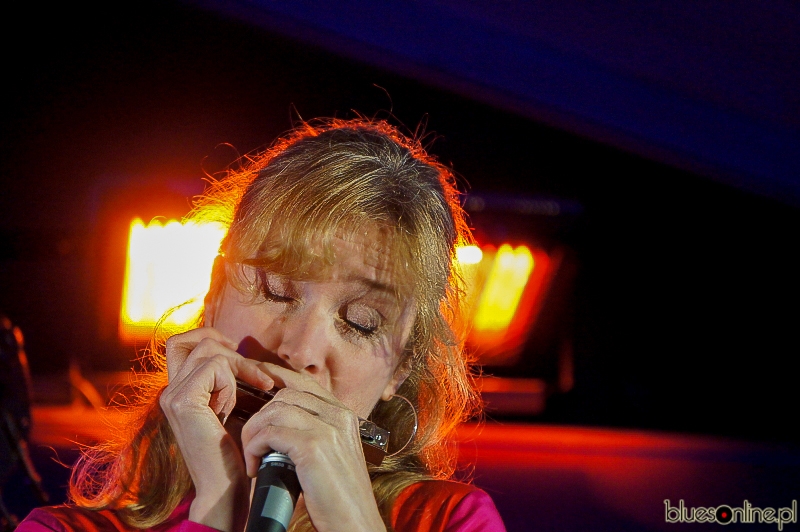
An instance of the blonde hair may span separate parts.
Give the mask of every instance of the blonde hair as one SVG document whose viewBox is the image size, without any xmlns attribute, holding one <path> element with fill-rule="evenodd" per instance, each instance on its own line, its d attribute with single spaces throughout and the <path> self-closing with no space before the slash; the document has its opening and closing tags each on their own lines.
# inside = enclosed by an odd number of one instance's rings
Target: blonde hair
<svg viewBox="0 0 800 532">
<path fill-rule="evenodd" d="M 453 173 L 426 153 L 419 140 L 406 137 L 384 121 L 332 120 L 302 126 L 261 154 L 248 158 L 242 168 L 213 183 L 189 216 L 199 221 L 218 221 L 230 228 L 220 248 L 225 259 L 216 262 L 205 305 L 213 305 L 227 283 L 241 285 L 236 272 L 226 265 L 255 257 L 273 271 L 303 276 L 315 261 L 332 261 L 331 239 L 343 235 L 356 235 L 376 226 L 386 236 L 396 275 L 400 272 L 399 295 L 414 300 L 416 312 L 412 333 L 402 357 L 410 372 L 397 393 L 408 398 L 419 411 L 419 431 L 410 445 L 378 467 L 369 467 L 375 496 L 387 526 L 393 500 L 403 488 L 416 481 L 431 478 L 450 478 L 455 470 L 455 455 L 450 439 L 457 425 L 477 412 L 479 406 L 469 371 L 470 361 L 464 352 L 460 278 L 454 267 L 456 246 L 472 242 L 460 203 Z M 160 369 L 143 384 L 135 429 L 129 436 L 86 453 L 73 472 L 69 495 L 79 505 L 93 509 L 113 508 L 132 526 L 146 528 L 164 521 L 193 486 L 157 399 L 166 382 L 162 349 L 151 350 L 152 363 Z M 396 433 L 409 433 L 413 419 L 403 401 L 379 402 L 371 419 Z M 306 515 L 294 528 L 311 529 Z"/>
</svg>

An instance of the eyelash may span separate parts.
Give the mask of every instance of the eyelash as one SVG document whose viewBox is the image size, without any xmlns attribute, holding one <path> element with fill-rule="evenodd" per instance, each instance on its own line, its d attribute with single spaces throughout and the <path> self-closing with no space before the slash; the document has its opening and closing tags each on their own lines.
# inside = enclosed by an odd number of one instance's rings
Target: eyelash
<svg viewBox="0 0 800 532">
<path fill-rule="evenodd" d="M 380 331 L 380 326 L 378 325 L 373 328 L 363 326 L 351 321 L 347 319 L 343 316 L 340 316 L 341 321 L 353 332 L 364 338 L 370 338 L 376 335 Z"/>
<path fill-rule="evenodd" d="M 377 326 L 374 330 L 370 329 L 366 329 L 341 317 L 336 321 L 336 326 L 342 336 L 347 340 L 353 343 L 364 342 L 377 342 L 380 337 L 381 328 Z"/>
<path fill-rule="evenodd" d="M 258 271 L 258 290 L 262 297 L 267 301 L 278 303 L 290 303 L 296 300 L 295 298 L 288 296 L 276 294 L 270 287 L 269 284 L 268 274 L 263 271 Z"/>
<path fill-rule="evenodd" d="M 364 339 L 369 339 L 374 337 L 380 332 L 382 319 L 378 318 L 376 327 L 366 327 L 357 323 L 347 319 L 347 310 L 345 309 L 339 313 L 339 322 L 346 328 L 342 331 L 346 335 L 355 335 L 359 338 Z M 258 271 L 259 285 L 259 292 L 266 301 L 285 304 L 292 303 L 296 301 L 294 297 L 276 294 L 269 286 L 268 274 L 263 271 Z"/>
</svg>

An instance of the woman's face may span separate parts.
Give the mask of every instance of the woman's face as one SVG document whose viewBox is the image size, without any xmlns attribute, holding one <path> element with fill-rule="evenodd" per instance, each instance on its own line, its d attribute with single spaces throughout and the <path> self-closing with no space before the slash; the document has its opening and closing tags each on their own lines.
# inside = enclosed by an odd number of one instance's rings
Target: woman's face
<svg viewBox="0 0 800 532">
<path fill-rule="evenodd" d="M 376 229 L 359 238 L 334 240 L 335 260 L 331 266 L 320 265 L 312 280 L 292 279 L 250 266 L 243 266 L 246 279 L 253 282 L 260 295 L 255 301 L 250 294 L 244 294 L 228 283 L 214 308 L 208 314 L 208 323 L 237 343 L 248 336 L 257 340 L 265 350 L 263 359 L 270 360 L 276 356 L 296 371 L 309 375 L 361 417 L 366 418 L 380 398 L 388 399 L 402 383 L 405 373 L 398 366 L 413 323 L 414 307 L 413 302 L 397 300 L 396 279 L 386 246 L 380 246 L 381 236 Z"/>
</svg>

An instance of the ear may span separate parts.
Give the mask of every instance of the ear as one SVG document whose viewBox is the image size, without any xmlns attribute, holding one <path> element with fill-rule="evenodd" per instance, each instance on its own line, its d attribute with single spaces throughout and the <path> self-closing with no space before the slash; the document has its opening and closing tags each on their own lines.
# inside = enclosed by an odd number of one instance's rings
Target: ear
<svg viewBox="0 0 800 532">
<path fill-rule="evenodd" d="M 392 395 L 394 395 L 406 379 L 411 374 L 411 356 L 407 356 L 398 366 L 389 382 L 387 384 L 381 396 L 382 400 L 387 401 L 391 399 Z"/>
</svg>

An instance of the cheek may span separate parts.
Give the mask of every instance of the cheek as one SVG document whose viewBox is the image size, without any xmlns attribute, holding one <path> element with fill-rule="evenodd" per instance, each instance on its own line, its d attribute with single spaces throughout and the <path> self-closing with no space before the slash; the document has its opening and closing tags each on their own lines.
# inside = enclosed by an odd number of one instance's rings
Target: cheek
<svg viewBox="0 0 800 532">
<path fill-rule="evenodd" d="M 394 375 L 395 366 L 394 359 L 389 353 L 380 347 L 376 347 L 372 352 L 344 358 L 346 362 L 341 363 L 337 370 L 338 376 L 334 380 L 337 385 L 334 390 L 334 395 L 362 418 L 366 418 L 370 413 Z"/>
<path fill-rule="evenodd" d="M 265 314 L 265 305 L 253 305 L 243 300 L 243 296 L 234 289 L 228 286 L 218 305 L 212 321 L 205 324 L 212 326 L 233 341 L 238 343 L 247 336 L 252 336 L 262 341 L 263 331 L 270 329 L 274 317 Z"/>
<path fill-rule="evenodd" d="M 236 313 L 229 312 L 220 315 L 214 320 L 213 327 L 230 339 L 238 344 L 242 339 L 250 334 L 246 325 L 246 320 L 241 319 Z"/>
</svg>

